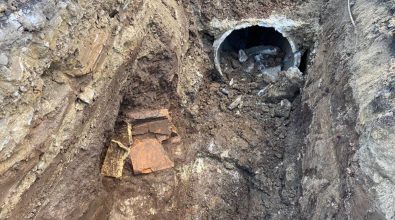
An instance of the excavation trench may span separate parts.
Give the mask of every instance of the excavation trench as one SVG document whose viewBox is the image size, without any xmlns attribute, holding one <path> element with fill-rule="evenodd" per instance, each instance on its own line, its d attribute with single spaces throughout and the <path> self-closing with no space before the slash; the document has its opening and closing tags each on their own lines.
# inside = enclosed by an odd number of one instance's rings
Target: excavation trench
<svg viewBox="0 0 395 220">
<path fill-rule="evenodd" d="M 167 155 L 174 163 L 174 168 L 137 176 L 133 170 L 132 159 L 127 158 L 121 179 L 104 178 L 103 183 L 106 189 L 111 195 L 113 206 L 107 208 L 113 218 L 133 215 L 141 220 L 154 216 L 161 219 L 171 219 L 177 216 L 194 218 L 198 217 L 219 219 L 248 218 L 281 218 L 285 216 L 297 217 L 299 214 L 297 205 L 300 192 L 301 165 L 297 158 L 301 148 L 306 129 L 300 129 L 308 126 L 310 114 L 300 103 L 300 89 L 303 84 L 303 75 L 294 65 L 296 57 L 288 40 L 273 28 L 252 26 L 234 31 L 226 37 L 220 47 L 222 73 L 230 80 L 217 82 L 211 78 L 205 78 L 200 91 L 195 94 L 193 105 L 186 109 L 182 108 L 176 94 L 177 81 L 169 81 L 170 67 L 176 58 L 169 52 L 165 51 L 138 58 L 136 67 L 129 75 L 126 85 L 122 91 L 123 99 L 115 126 L 116 131 L 127 119 L 128 112 L 140 112 L 165 108 L 169 109 L 172 120 L 182 140 L 180 145 L 163 145 Z M 243 69 L 243 63 L 239 62 L 238 51 L 262 45 L 278 47 L 281 51 L 279 63 L 281 68 L 275 81 L 269 81 L 261 75 L 257 68 L 247 74 Z M 152 72 L 148 78 L 146 72 Z M 207 68 L 207 73 L 214 70 Z M 124 210 L 118 210 L 119 205 Z"/>
<path fill-rule="evenodd" d="M 395 212 L 394 160 L 394 69 L 393 54 L 394 8 L 391 0 L 325 1 L 266 0 L 212 1 L 197 0 L 129 1 L 104 0 L 90 1 L 17 1 L 0 1 L 0 157 L 0 219 L 272 219 L 394 219 Z M 142 150 L 154 145 L 156 152 L 166 153 L 164 166 L 138 167 L 133 165 L 133 159 L 140 151 L 130 157 L 124 137 L 115 137 L 129 119 L 132 137 L 137 144 L 142 135 L 149 138 L 148 144 L 139 145 Z M 117 164 L 115 177 L 109 177 L 101 169 L 111 145 L 115 146 L 114 155 L 120 154 L 121 163 Z M 159 110 L 168 109 L 166 116 L 131 119 L 130 115 Z M 176 127 L 177 131 L 165 129 L 168 125 Z"/>
</svg>

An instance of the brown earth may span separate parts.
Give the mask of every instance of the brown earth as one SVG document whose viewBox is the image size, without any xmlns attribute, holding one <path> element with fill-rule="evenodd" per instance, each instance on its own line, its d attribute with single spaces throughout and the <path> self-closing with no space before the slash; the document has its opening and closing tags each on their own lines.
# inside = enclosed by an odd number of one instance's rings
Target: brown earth
<svg viewBox="0 0 395 220">
<path fill-rule="evenodd" d="M 394 52 L 389 49 L 393 42 L 393 8 L 390 1 L 356 2 L 352 7 L 357 27 L 352 26 L 345 2 L 339 0 L 321 1 L 274 0 L 254 1 L 173 1 L 103 1 L 59 2 L 47 1 L 16 1 L 0 2 L 0 31 L 1 108 L 0 127 L 0 219 L 308 219 L 390 219 L 394 217 L 392 204 L 395 199 L 392 189 L 395 177 L 385 157 L 374 154 L 378 148 L 386 152 L 391 159 L 392 153 L 390 134 L 393 118 L 387 116 L 394 105 L 390 77 L 393 72 L 386 72 L 388 63 Z M 295 81 L 289 80 L 288 72 L 281 72 L 279 82 L 269 84 L 254 74 L 243 73 L 233 56 L 225 57 L 224 77 L 220 77 L 214 68 L 212 42 L 233 24 L 246 19 L 269 19 L 271 15 L 282 15 L 295 21 L 300 26 L 290 33 L 304 54 L 302 62 L 303 77 Z M 126 159 L 121 179 L 101 176 L 101 168 L 111 139 L 127 117 L 140 117 L 129 113 L 167 108 L 181 140 L 167 139 L 161 143 L 175 167 L 147 174 L 134 175 L 130 158 Z M 363 59 L 371 51 L 382 51 L 376 61 Z M 273 88 L 265 95 L 257 95 L 266 86 Z M 370 63 L 382 74 L 380 78 L 375 76 Z M 228 106 L 240 97 L 241 102 L 233 107 Z M 367 152 L 373 152 L 374 159 L 368 160 Z M 369 126 L 378 117 L 383 122 Z M 368 13 L 368 8 L 380 14 Z M 377 22 L 370 22 L 372 14 Z"/>
</svg>

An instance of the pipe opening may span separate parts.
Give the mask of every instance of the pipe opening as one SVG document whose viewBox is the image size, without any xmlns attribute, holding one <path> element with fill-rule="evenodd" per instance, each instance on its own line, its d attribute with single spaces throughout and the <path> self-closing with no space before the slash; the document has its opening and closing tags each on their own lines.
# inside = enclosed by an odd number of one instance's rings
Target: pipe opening
<svg viewBox="0 0 395 220">
<path fill-rule="evenodd" d="M 287 38 L 273 27 L 269 27 L 258 25 L 247 26 L 243 25 L 235 28 L 226 32 L 214 43 L 215 53 L 215 66 L 222 77 L 222 69 L 224 58 L 229 57 L 236 58 L 243 67 L 245 65 L 244 72 L 251 73 L 255 72 L 270 75 L 278 73 L 276 72 L 287 70 L 292 67 L 299 67 L 301 57 L 294 44 Z"/>
<path fill-rule="evenodd" d="M 292 49 L 290 44 L 286 38 L 282 36 L 282 34 L 278 32 L 272 27 L 262 27 L 257 25 L 237 30 L 235 30 L 226 38 L 221 47 L 223 53 L 229 53 L 235 52 L 239 53 L 240 49 L 246 52 L 250 51 L 250 55 L 254 56 L 258 55 L 261 51 L 256 51 L 260 49 L 263 50 L 266 48 L 279 48 L 277 55 L 271 57 L 274 58 L 281 58 L 281 63 L 275 63 L 281 65 L 281 70 L 286 70 L 293 65 L 294 61 Z M 269 67 L 274 64 L 269 63 Z M 270 55 L 266 56 L 270 58 Z"/>
</svg>

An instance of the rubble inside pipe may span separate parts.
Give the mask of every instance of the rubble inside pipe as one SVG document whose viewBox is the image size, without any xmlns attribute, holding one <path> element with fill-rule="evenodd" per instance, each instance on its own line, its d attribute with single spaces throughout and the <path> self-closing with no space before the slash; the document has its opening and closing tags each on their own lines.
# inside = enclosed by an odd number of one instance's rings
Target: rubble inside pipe
<svg viewBox="0 0 395 220">
<path fill-rule="evenodd" d="M 278 72 L 282 70 L 287 70 L 292 67 L 298 67 L 301 59 L 301 55 L 296 45 L 288 35 L 281 32 L 282 28 L 280 27 L 271 27 L 265 26 L 263 20 L 262 24 L 253 24 L 243 23 L 223 33 L 214 43 L 214 58 L 215 66 L 220 76 L 226 78 L 226 63 L 224 63 L 224 57 L 231 56 L 235 59 L 237 59 L 241 65 L 239 72 L 251 74 L 259 74 L 267 79 L 271 82 L 276 80 Z M 232 67 L 234 68 L 238 65 L 232 60 Z"/>
<path fill-rule="evenodd" d="M 225 33 L 218 39 L 214 43 L 216 67 L 221 77 L 225 80 L 229 80 L 230 87 L 239 91 L 243 91 L 242 85 L 248 85 L 259 90 L 255 94 L 266 102 L 280 102 L 283 98 L 292 100 L 299 91 L 303 84 L 303 75 L 298 68 L 300 61 L 300 54 L 292 40 L 287 38 L 275 28 L 256 25 L 236 27 Z M 238 111 L 245 100 L 240 97 L 234 98 L 229 104 L 228 109 Z M 221 94 L 223 90 L 228 88 L 222 88 Z"/>
</svg>

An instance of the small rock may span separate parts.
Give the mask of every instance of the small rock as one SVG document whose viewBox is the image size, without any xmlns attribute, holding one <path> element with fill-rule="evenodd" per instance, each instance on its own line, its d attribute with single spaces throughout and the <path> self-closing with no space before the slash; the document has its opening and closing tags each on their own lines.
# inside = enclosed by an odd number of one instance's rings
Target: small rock
<svg viewBox="0 0 395 220">
<path fill-rule="evenodd" d="M 246 53 L 247 56 L 253 56 L 261 54 L 264 55 L 277 55 L 280 51 L 281 50 L 279 47 L 273 46 L 268 46 L 260 45 L 262 46 L 257 46 L 246 49 L 245 53 Z"/>
<path fill-rule="evenodd" d="M 39 10 L 35 11 L 30 11 L 27 13 L 20 13 L 20 15 L 18 18 L 18 22 L 20 22 L 25 29 L 29 31 L 34 31 L 41 30 L 45 25 L 46 19 L 45 15 L 40 11 Z"/>
<path fill-rule="evenodd" d="M 23 93 L 28 91 L 26 87 L 24 86 L 20 86 L 19 89 L 19 91 Z"/>
<path fill-rule="evenodd" d="M 8 64 L 8 57 L 3 53 L 1 53 L 0 56 L 0 65 L 3 65 L 4 66 Z"/>
<path fill-rule="evenodd" d="M 267 89 L 267 87 L 264 88 L 258 91 L 257 95 L 259 96 L 263 96 L 265 93 Z"/>
<path fill-rule="evenodd" d="M 232 87 L 234 84 L 234 79 L 232 78 L 229 83 L 229 87 L 230 85 Z"/>
<path fill-rule="evenodd" d="M 242 97 L 240 94 L 228 107 L 229 110 L 233 110 L 234 109 L 240 105 L 242 101 Z"/>
<path fill-rule="evenodd" d="M 7 5 L 4 3 L 0 3 L 0 13 L 2 13 L 6 11 L 7 9 Z"/>
<path fill-rule="evenodd" d="M 225 95 L 229 95 L 229 90 L 225 89 L 227 88 L 223 88 L 220 90 L 222 94 L 223 93 Z"/>
<path fill-rule="evenodd" d="M 239 51 L 239 62 L 243 63 L 247 61 L 248 57 L 245 51 L 241 49 Z"/>
<path fill-rule="evenodd" d="M 92 88 L 88 87 L 86 88 L 85 88 L 83 92 L 79 94 L 78 98 L 82 101 L 88 104 L 91 104 L 93 101 L 95 94 L 94 90 Z"/>
<path fill-rule="evenodd" d="M 289 117 L 292 105 L 291 102 L 286 99 L 284 99 L 280 101 L 280 106 L 274 110 L 274 116 L 281 117 Z"/>
<path fill-rule="evenodd" d="M 60 72 L 55 72 L 52 77 L 52 80 L 59 84 L 65 84 L 63 83 L 67 82 L 67 76 L 64 74 Z"/>
<path fill-rule="evenodd" d="M 278 81 L 279 75 L 280 70 L 281 72 L 281 65 L 275 67 L 265 68 L 265 66 L 260 64 L 259 69 L 261 73 L 260 76 L 263 77 L 263 80 L 268 83 L 273 83 L 277 81 Z"/>
<path fill-rule="evenodd" d="M 247 73 L 251 73 L 253 70 L 255 66 L 255 63 L 252 61 L 247 62 L 248 66 L 247 67 L 244 71 Z"/>
</svg>

